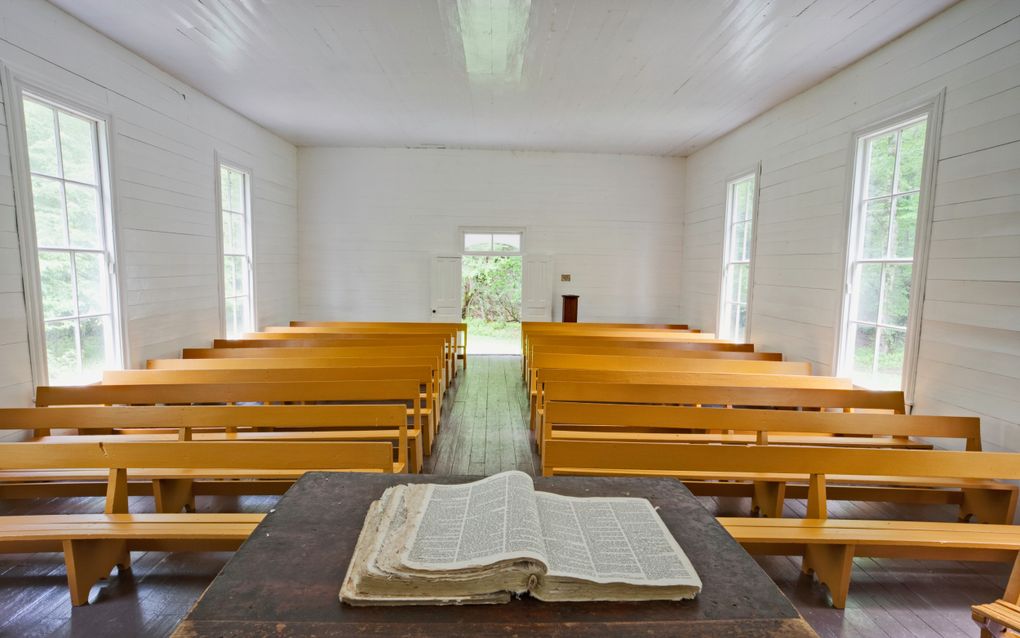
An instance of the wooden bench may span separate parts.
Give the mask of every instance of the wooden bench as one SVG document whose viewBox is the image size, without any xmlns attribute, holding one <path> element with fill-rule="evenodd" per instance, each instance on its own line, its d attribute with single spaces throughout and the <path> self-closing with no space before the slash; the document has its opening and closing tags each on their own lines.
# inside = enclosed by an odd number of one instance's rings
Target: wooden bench
<svg viewBox="0 0 1020 638">
<path fill-rule="evenodd" d="M 828 447 L 811 448 L 779 446 L 729 446 L 643 442 L 552 440 L 547 449 L 561 465 L 579 471 L 599 471 L 603 468 L 624 468 L 641 473 L 658 474 L 709 472 L 725 475 L 800 475 L 808 481 L 807 519 L 720 517 L 720 522 L 750 553 L 804 556 L 802 569 L 828 586 L 834 607 L 845 607 L 854 556 L 1015 562 L 1020 550 L 1020 527 L 1012 525 L 854 520 L 832 520 L 827 517 L 828 475 L 866 477 L 881 474 L 899 478 L 986 481 L 1020 479 L 1020 464 L 1012 453 L 966 452 L 924 450 L 856 449 Z"/>
<path fill-rule="evenodd" d="M 75 435 L 48 435 L 34 438 L 39 443 L 168 441 L 177 440 L 217 441 L 264 441 L 282 443 L 298 441 L 386 441 L 393 447 L 391 472 L 408 472 L 408 431 L 404 408 L 397 405 L 276 405 L 272 406 L 172 406 L 12 408 L 0 409 L 0 428 L 28 430 L 75 430 Z M 179 512 L 183 507 L 193 509 L 195 495 L 230 494 L 278 494 L 283 492 L 298 475 L 272 475 L 244 481 L 238 476 L 199 476 L 190 470 L 177 478 L 164 471 L 136 474 L 129 488 L 131 495 L 152 495 L 158 512 Z M 100 495 L 105 476 L 92 470 L 61 468 L 57 471 L 29 470 L 0 470 L 0 498 L 43 498 Z"/>
<path fill-rule="evenodd" d="M 438 427 L 441 420 L 444 395 L 443 370 L 437 366 L 435 358 L 431 356 L 398 357 L 360 356 L 342 356 L 338 357 L 298 357 L 254 359 L 255 358 L 215 359 L 149 359 L 146 364 L 146 370 L 217 370 L 240 369 L 307 369 L 316 368 L 351 369 L 380 367 L 428 366 L 432 370 L 434 394 L 433 403 L 439 414 L 434 424 Z"/>
<path fill-rule="evenodd" d="M 396 380 L 367 380 L 324 382 L 233 383 L 215 384 L 161 384 L 62 386 L 41 386 L 37 388 L 36 403 L 38 407 L 77 405 L 187 405 L 254 402 L 261 403 L 327 402 L 338 403 L 394 403 L 412 408 L 411 424 L 408 430 L 408 465 L 414 472 L 420 471 L 424 454 L 428 452 L 426 433 L 422 425 L 419 381 L 415 379 Z M 49 435 L 49 431 L 41 429 L 34 432 L 36 436 Z"/>
<path fill-rule="evenodd" d="M 456 349 L 451 346 L 447 335 L 439 334 L 399 334 L 377 333 L 364 334 L 314 333 L 307 334 L 271 333 L 247 333 L 236 339 L 214 339 L 213 348 L 256 347 L 365 347 L 427 345 L 437 346 L 442 352 L 446 367 L 447 378 L 452 379 L 456 373 Z"/>
<path fill-rule="evenodd" d="M 991 603 L 976 605 L 972 606 L 972 617 L 981 629 L 981 638 L 1015 638 L 1020 636 L 1020 555 L 1015 564 L 1003 598 Z"/>
<path fill-rule="evenodd" d="M 442 348 L 434 346 L 344 346 L 324 347 L 275 347 L 266 345 L 262 347 L 240 348 L 186 348 L 182 350 L 182 359 L 281 358 L 382 358 L 407 357 L 409 362 L 413 357 L 433 357 L 433 363 L 442 373 L 440 380 L 444 389 L 449 386 L 451 378 L 448 367 L 445 362 Z"/>
<path fill-rule="evenodd" d="M 849 379 L 803 375 L 723 373 L 701 372 L 684 372 L 636 370 L 572 369 L 544 368 L 535 370 L 535 389 L 531 399 L 531 419 L 532 429 L 540 430 L 544 412 L 545 394 L 545 383 L 572 382 L 622 384 L 726 386 L 735 387 L 776 387 L 838 389 L 852 389 L 852 383 Z"/>
<path fill-rule="evenodd" d="M 588 440 L 747 445 L 787 445 L 868 448 L 931 449 L 931 444 L 920 437 L 964 441 L 968 450 L 981 451 L 980 420 L 973 417 L 918 416 L 868 413 L 810 412 L 776 410 L 696 408 L 660 405 L 618 405 L 550 402 L 543 437 L 548 440 L 578 441 Z M 829 476 L 829 499 L 926 504 L 952 504 L 960 507 L 960 519 L 1004 524 L 1014 520 L 1018 488 L 1005 482 L 946 479 L 920 481 L 885 476 L 863 477 Z M 752 497 L 752 510 L 769 517 L 781 517 L 785 497 L 806 498 L 808 489 L 800 477 L 786 475 L 764 476 L 707 476 L 695 473 L 673 476 L 687 481 L 689 489 L 700 495 Z M 543 452 L 542 462 L 544 474 L 563 474 L 559 461 Z"/>
<path fill-rule="evenodd" d="M 291 321 L 288 327 L 268 327 L 265 331 L 286 331 L 291 328 L 295 332 L 332 332 L 354 334 L 359 333 L 388 332 L 392 331 L 410 334 L 440 330 L 450 331 L 451 336 L 451 343 L 460 358 L 465 370 L 467 366 L 467 350 L 468 327 L 466 323 L 434 322 L 349 322 L 329 321 L 325 322 L 305 321 Z"/>
<path fill-rule="evenodd" d="M 103 372 L 103 383 L 109 385 L 200 383 L 298 382 L 308 381 L 322 382 L 331 381 L 412 379 L 417 378 L 422 387 L 420 408 L 424 427 L 433 439 L 439 427 L 440 414 L 434 369 L 427 365 L 392 366 L 280 368 L 257 367 L 234 369 L 177 370 L 173 369 L 121 370 Z M 408 407 L 408 415 L 413 417 L 413 409 Z"/>
<path fill-rule="evenodd" d="M 56 444 L 20 443 L 0 444 L 0 468 L 17 469 L 91 468 L 109 472 L 105 515 L 86 514 L 0 517 L 0 553 L 63 552 L 72 604 L 76 606 L 87 603 L 90 589 L 99 580 L 106 578 L 115 565 L 122 570 L 130 569 L 130 551 L 222 551 L 236 549 L 248 537 L 264 515 L 258 514 L 127 514 L 127 477 L 132 468 L 208 468 L 250 470 L 328 470 L 351 469 L 387 472 L 392 468 L 391 445 L 384 443 L 288 443 L 285 448 L 273 443 L 208 443 L 175 441 L 156 443 L 90 443 Z"/>
</svg>

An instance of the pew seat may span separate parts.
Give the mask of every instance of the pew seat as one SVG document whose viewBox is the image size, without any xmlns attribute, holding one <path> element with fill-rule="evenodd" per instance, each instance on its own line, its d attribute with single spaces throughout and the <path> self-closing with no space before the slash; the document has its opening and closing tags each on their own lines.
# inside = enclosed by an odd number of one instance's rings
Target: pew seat
<svg viewBox="0 0 1020 638">
<path fill-rule="evenodd" d="M 994 602 L 972 606 L 972 617 L 981 629 L 981 638 L 1015 638 L 1020 635 L 1020 605 L 1019 605 L 1001 599 Z"/>
<path fill-rule="evenodd" d="M 752 554 L 803 555 L 802 572 L 811 574 L 828 587 L 834 608 L 845 607 L 855 557 L 888 557 L 918 559 L 1013 562 L 1020 551 L 1020 528 L 1014 525 L 974 525 L 963 523 L 925 522 L 876 520 L 790 519 L 719 517 L 719 523 Z"/>
</svg>

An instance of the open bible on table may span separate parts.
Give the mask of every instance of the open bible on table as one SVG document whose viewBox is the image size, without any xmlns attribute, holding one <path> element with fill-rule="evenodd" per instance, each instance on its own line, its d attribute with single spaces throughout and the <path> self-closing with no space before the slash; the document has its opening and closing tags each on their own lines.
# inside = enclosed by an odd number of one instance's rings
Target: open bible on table
<svg viewBox="0 0 1020 638">
<path fill-rule="evenodd" d="M 391 487 L 371 505 L 340 592 L 340 600 L 352 605 L 507 603 L 513 595 L 527 593 L 542 601 L 651 600 L 679 600 L 692 598 L 702 589 L 698 574 L 649 501 L 639 498 L 577 498 L 536 491 L 531 477 L 513 470 L 471 483 L 456 485 L 413 484 Z"/>
</svg>

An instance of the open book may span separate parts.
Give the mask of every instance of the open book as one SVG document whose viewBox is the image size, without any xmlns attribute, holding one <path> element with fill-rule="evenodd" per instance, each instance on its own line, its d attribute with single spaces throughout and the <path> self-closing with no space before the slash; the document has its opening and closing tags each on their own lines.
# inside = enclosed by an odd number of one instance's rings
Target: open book
<svg viewBox="0 0 1020 638">
<path fill-rule="evenodd" d="M 340 592 L 340 600 L 352 605 L 507 603 L 512 595 L 526 592 L 543 601 L 644 600 L 677 600 L 693 598 L 701 589 L 701 581 L 686 556 L 650 503 L 640 498 L 577 498 L 536 491 L 530 476 L 512 470 L 472 483 L 457 485 L 414 484 L 391 487 L 370 508 Z"/>
</svg>

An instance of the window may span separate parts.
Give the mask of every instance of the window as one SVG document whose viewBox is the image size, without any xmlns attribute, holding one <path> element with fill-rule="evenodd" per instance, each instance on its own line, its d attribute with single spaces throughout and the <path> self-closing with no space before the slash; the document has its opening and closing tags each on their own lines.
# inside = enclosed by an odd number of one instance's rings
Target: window
<svg viewBox="0 0 1020 638">
<path fill-rule="evenodd" d="M 753 249 L 754 213 L 756 186 L 756 174 L 752 173 L 728 183 L 725 223 L 724 256 L 719 327 L 718 332 L 721 338 L 741 341 L 745 341 L 748 321 L 752 253 Z"/>
<path fill-rule="evenodd" d="M 915 283 L 915 263 L 920 225 L 919 221 L 923 176 L 925 172 L 925 149 L 928 118 L 927 113 L 860 137 L 857 146 L 856 175 L 849 237 L 846 291 L 838 367 L 839 374 L 851 377 L 856 384 L 871 389 L 899 390 L 904 386 L 904 366 L 912 347 L 911 298 Z"/>
<path fill-rule="evenodd" d="M 106 186 L 108 182 L 108 159 L 105 140 L 106 123 L 24 92 L 21 97 L 30 184 L 32 225 L 39 286 L 38 312 L 41 316 L 45 361 L 35 362 L 40 371 L 38 379 L 47 379 L 49 384 L 83 384 L 100 380 L 104 369 L 122 367 L 117 288 L 114 265 L 112 220 Z"/>
<path fill-rule="evenodd" d="M 473 254 L 521 254 L 522 246 L 522 232 L 502 230 L 493 232 L 481 231 L 462 231 L 463 245 L 463 252 Z"/>
<path fill-rule="evenodd" d="M 235 338 L 253 329 L 254 309 L 251 226 L 250 173 L 220 163 L 220 205 L 223 247 L 224 317 L 226 338 Z"/>
</svg>

